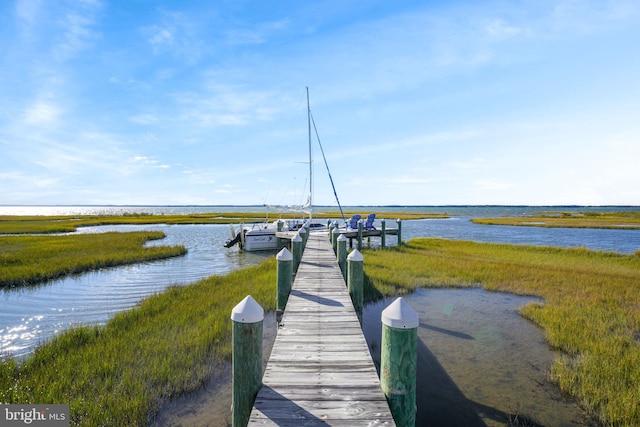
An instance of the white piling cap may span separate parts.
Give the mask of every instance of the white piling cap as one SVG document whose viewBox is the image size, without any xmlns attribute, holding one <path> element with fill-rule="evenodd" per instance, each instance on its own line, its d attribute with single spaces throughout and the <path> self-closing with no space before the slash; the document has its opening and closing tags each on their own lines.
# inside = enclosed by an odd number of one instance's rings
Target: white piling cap
<svg viewBox="0 0 640 427">
<path fill-rule="evenodd" d="M 302 238 L 299 233 L 296 233 L 296 234 L 292 240 L 294 242 L 298 242 L 296 243 L 302 242 Z"/>
<path fill-rule="evenodd" d="M 345 241 L 348 239 L 343 235 L 345 234 L 340 234 L 340 235 L 337 239 L 337 241 Z"/>
<path fill-rule="evenodd" d="M 419 325 L 419 319 L 418 315 L 402 297 L 399 297 L 384 310 L 382 312 L 381 317 L 382 323 L 390 327 L 398 329 L 408 329 L 417 328 Z"/>
<path fill-rule="evenodd" d="M 240 323 L 256 323 L 264 320 L 264 309 L 249 295 L 232 309 L 231 320 Z"/>
<path fill-rule="evenodd" d="M 362 254 L 357 250 L 359 249 L 354 249 L 347 257 L 348 260 L 358 262 L 363 262 L 363 258 Z"/>
<path fill-rule="evenodd" d="M 301 227 L 298 232 L 300 234 L 306 234 L 307 232 L 307 230 L 303 227 Z"/>
<path fill-rule="evenodd" d="M 338 227 L 336 225 L 335 229 L 334 227 L 332 233 L 335 234 L 339 234 L 340 232 Z"/>
<path fill-rule="evenodd" d="M 281 261 L 292 261 L 293 257 L 291 253 L 287 248 L 283 248 L 276 256 L 276 260 Z"/>
</svg>

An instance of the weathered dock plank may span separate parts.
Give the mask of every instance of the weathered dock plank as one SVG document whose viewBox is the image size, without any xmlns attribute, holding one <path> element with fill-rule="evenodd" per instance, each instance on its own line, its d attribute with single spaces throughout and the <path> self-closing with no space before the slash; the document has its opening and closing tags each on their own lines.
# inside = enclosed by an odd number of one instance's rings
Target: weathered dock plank
<svg viewBox="0 0 640 427">
<path fill-rule="evenodd" d="M 380 388 L 380 383 L 356 314 L 333 251 L 325 233 L 311 233 L 286 306 L 270 358 L 263 376 L 263 386 L 257 396 L 248 426 L 309 426 L 322 425 L 345 426 L 395 426 L 387 401 Z"/>
</svg>

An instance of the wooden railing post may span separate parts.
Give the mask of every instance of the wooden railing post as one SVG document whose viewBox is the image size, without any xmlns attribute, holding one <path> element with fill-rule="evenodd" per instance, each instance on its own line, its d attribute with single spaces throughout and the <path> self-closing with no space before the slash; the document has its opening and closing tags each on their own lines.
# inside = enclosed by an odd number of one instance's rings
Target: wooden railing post
<svg viewBox="0 0 640 427">
<path fill-rule="evenodd" d="M 363 284 L 364 280 L 363 261 L 363 255 L 355 248 L 347 257 L 347 268 L 348 272 L 347 285 L 356 313 L 361 323 L 362 323 L 363 300 Z"/>
<path fill-rule="evenodd" d="M 285 247 L 276 255 L 277 265 L 277 318 L 280 319 L 284 310 L 291 291 L 292 284 L 293 262 L 293 256 Z"/>
<path fill-rule="evenodd" d="M 401 231 L 402 227 L 402 223 L 401 219 L 397 219 L 397 245 L 400 246 L 402 245 L 402 233 Z"/>
<path fill-rule="evenodd" d="M 308 240 L 308 233 L 306 228 L 305 227 L 301 227 L 298 232 L 298 233 L 302 239 L 302 244 L 303 248 L 305 248 Z"/>
<path fill-rule="evenodd" d="M 347 265 L 346 266 L 347 258 L 347 240 L 345 236 L 341 234 L 337 239 L 337 253 L 338 263 L 343 276 L 346 278 L 347 270 L 346 271 Z"/>
<path fill-rule="evenodd" d="M 381 388 L 387 398 L 394 419 L 398 427 L 414 427 L 416 414 L 416 384 L 417 362 L 417 329 L 419 325 L 419 319 L 417 313 L 400 296 L 382 312 L 382 335 L 380 376 Z"/>
<path fill-rule="evenodd" d="M 277 246 L 277 250 L 281 250 L 285 245 L 283 243 L 283 239 L 279 237 L 276 237 Z M 277 232 L 282 232 L 283 230 L 283 222 L 280 220 L 278 220 L 276 225 L 277 229 L 276 227 Z"/>
<path fill-rule="evenodd" d="M 381 247 L 384 248 L 385 248 L 386 242 L 386 220 L 382 219 L 381 222 Z"/>
<path fill-rule="evenodd" d="M 297 233 L 292 240 L 292 244 L 293 266 L 293 273 L 297 272 L 299 265 L 301 261 L 303 249 L 302 239 L 299 233 Z"/>
<path fill-rule="evenodd" d="M 331 242 L 332 242 L 333 236 L 333 231 L 337 226 L 337 224 L 334 220 L 333 222 L 329 222 L 328 226 L 329 232 L 328 237 Z"/>
<path fill-rule="evenodd" d="M 256 396 L 262 385 L 262 367 L 263 363 L 262 350 L 264 312 L 261 306 L 249 295 L 232 309 L 231 318 L 233 322 L 232 377 L 232 427 L 245 427 L 249 420 Z"/>
<path fill-rule="evenodd" d="M 337 227 L 333 229 L 332 234 L 332 241 L 331 239 L 333 249 L 335 254 L 337 255 L 337 239 L 340 234 L 339 228 Z"/>
</svg>

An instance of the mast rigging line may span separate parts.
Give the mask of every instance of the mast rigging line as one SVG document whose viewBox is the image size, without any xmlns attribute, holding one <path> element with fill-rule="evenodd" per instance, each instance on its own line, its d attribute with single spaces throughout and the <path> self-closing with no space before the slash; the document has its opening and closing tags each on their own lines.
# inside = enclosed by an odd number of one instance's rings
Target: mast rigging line
<svg viewBox="0 0 640 427">
<path fill-rule="evenodd" d="M 346 221 L 342 207 L 339 200 L 334 183 L 328 164 L 321 142 L 313 116 L 309 108 L 308 114 L 309 113 L 310 122 L 312 123 L 316 136 L 317 141 L 321 151 L 324 162 L 330 181 L 336 201 L 338 205 L 340 212 L 342 218 L 345 223 Z"/>
</svg>

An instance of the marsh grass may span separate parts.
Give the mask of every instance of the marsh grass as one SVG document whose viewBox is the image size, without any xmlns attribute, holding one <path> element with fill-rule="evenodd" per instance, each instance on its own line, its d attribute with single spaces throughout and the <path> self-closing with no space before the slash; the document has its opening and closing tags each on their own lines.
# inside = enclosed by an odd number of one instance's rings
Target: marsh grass
<svg viewBox="0 0 640 427">
<path fill-rule="evenodd" d="M 164 401 L 201 387 L 220 363 L 231 358 L 231 309 L 250 293 L 267 311 L 275 308 L 276 263 L 273 258 L 257 266 L 237 271 L 223 277 L 215 276 L 185 287 L 174 287 L 163 293 L 146 299 L 137 308 L 117 314 L 104 327 L 88 326 L 67 331 L 36 350 L 33 355 L 21 363 L 6 358 L 0 365 L 0 403 L 70 403 L 72 425 L 93 426 L 145 426 Z"/>
<path fill-rule="evenodd" d="M 640 212 L 547 212 L 534 216 L 530 216 L 491 218 L 475 218 L 471 221 L 479 224 L 498 225 L 531 226 L 553 228 L 561 227 L 570 228 L 592 228 L 615 229 L 640 229 Z"/>
<path fill-rule="evenodd" d="M 96 216 L 0 216 L 0 234 L 58 233 L 73 232 L 79 227 L 90 226 L 132 224 L 223 224 L 247 222 L 247 223 L 265 221 L 265 213 L 208 213 L 206 214 L 172 215 L 135 214 Z"/>
<path fill-rule="evenodd" d="M 264 212 L 213 212 L 209 213 L 178 215 L 133 214 L 98 216 L 0 216 L 0 234 L 62 233 L 73 232 L 79 227 L 88 226 L 130 224 L 225 224 L 254 223 L 266 221 L 274 221 L 280 218 L 285 219 L 300 218 L 294 214 L 278 213 L 265 214 Z M 382 212 L 375 212 L 378 218 L 409 219 L 440 218 L 449 218 L 447 214 L 438 214 L 403 212 Z M 337 218 L 341 215 L 337 212 L 314 213 L 314 218 L 321 219 Z M 356 212 L 344 212 L 347 218 Z"/>
<path fill-rule="evenodd" d="M 480 243 L 439 239 L 413 239 L 404 246 L 382 250 L 370 250 L 365 252 L 366 296 L 370 299 L 381 295 L 388 296 L 407 293 L 419 287 L 481 286 L 487 290 L 539 296 L 545 300 L 545 304 L 531 303 L 521 308 L 521 315 L 541 326 L 551 347 L 562 352 L 551 368 L 551 378 L 604 425 L 629 426 L 640 425 L 640 345 L 638 339 L 640 328 L 640 251 L 630 255 L 575 249 Z"/>
<path fill-rule="evenodd" d="M 0 236 L 0 286 L 18 286 L 38 283 L 66 275 L 107 267 L 171 257 L 186 254 L 186 249 L 182 246 L 170 246 L 144 247 L 144 243 L 150 240 L 162 239 L 166 236 L 161 232 L 141 232 L 121 233 L 112 232 L 101 234 L 64 235 L 58 236 Z"/>
</svg>

